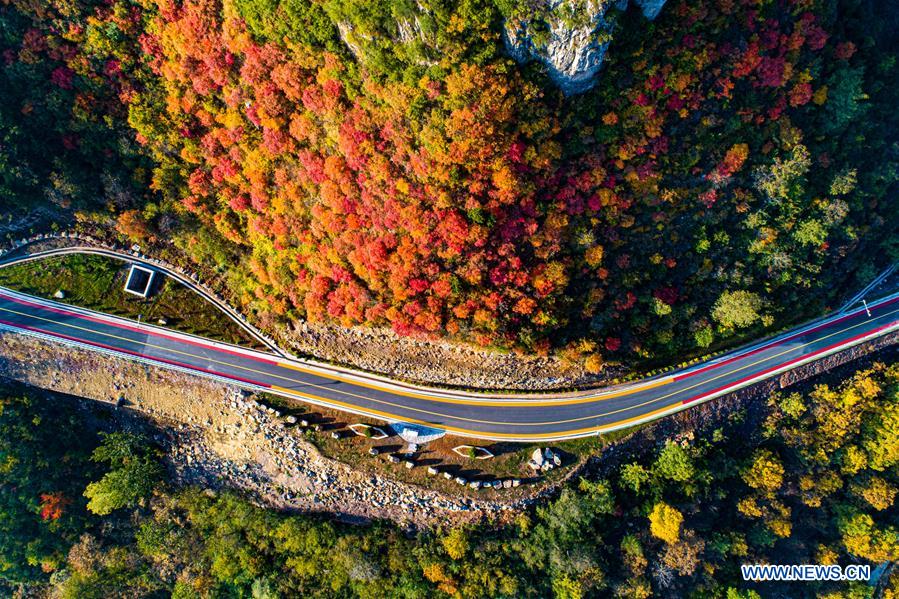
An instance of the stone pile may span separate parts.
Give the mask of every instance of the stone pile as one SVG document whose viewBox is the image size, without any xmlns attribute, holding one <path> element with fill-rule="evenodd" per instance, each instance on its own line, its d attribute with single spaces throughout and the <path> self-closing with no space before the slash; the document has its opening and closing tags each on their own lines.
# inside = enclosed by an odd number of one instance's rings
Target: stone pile
<svg viewBox="0 0 899 599">
<path fill-rule="evenodd" d="M 462 516 L 468 519 L 513 509 L 513 505 L 486 500 L 452 497 L 376 475 L 364 474 L 346 465 L 324 457 L 299 434 L 284 425 L 284 420 L 277 411 L 259 404 L 251 398 L 232 396 L 222 399 L 225 412 L 231 411 L 240 415 L 239 421 L 228 424 L 199 423 L 183 424 L 171 430 L 163 442 L 168 446 L 171 466 L 182 480 L 218 488 L 225 487 L 238 488 L 275 507 L 300 509 L 306 511 L 326 511 L 366 518 L 389 518 L 401 522 L 425 525 Z M 223 458 L 218 448 L 224 446 L 231 448 L 229 459 Z M 448 472 L 443 474 L 451 480 L 455 478 Z"/>
<path fill-rule="evenodd" d="M 534 450 L 531 458 L 527 464 L 535 471 L 547 471 L 562 465 L 561 456 L 549 448 L 538 448 Z"/>
</svg>

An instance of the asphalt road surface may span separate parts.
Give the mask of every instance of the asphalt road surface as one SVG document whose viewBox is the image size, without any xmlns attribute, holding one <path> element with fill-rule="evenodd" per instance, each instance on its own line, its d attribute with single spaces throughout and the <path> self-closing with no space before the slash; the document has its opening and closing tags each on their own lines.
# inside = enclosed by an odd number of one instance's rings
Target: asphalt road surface
<svg viewBox="0 0 899 599">
<path fill-rule="evenodd" d="M 554 394 L 506 395 L 421 388 L 365 374 L 279 357 L 24 295 L 0 287 L 0 327 L 217 378 L 316 404 L 385 420 L 418 423 L 473 437 L 500 440 L 552 440 L 592 435 L 667 415 L 899 328 L 899 293 L 870 304 L 870 316 L 864 308 L 825 319 L 762 343 L 742 349 L 688 369 L 616 389 Z"/>
</svg>

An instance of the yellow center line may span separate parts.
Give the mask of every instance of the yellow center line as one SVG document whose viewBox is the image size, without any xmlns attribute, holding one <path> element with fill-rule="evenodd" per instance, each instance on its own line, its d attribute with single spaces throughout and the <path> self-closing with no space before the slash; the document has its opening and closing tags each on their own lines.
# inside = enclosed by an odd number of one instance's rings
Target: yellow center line
<svg viewBox="0 0 899 599">
<path fill-rule="evenodd" d="M 504 425 L 504 422 L 459 418 L 451 415 L 405 406 L 384 400 L 356 394 L 338 389 L 332 389 L 313 383 L 255 369 L 240 365 L 223 362 L 207 356 L 184 351 L 143 341 L 133 339 L 60 321 L 25 313 L 0 306 L 0 311 L 8 312 L 29 318 L 99 335 L 109 338 L 153 348 L 168 352 L 223 365 L 270 377 L 278 378 L 292 383 L 338 393 L 352 397 L 397 408 L 413 410 L 424 414 L 446 418 L 455 418 L 473 423 L 493 425 Z M 346 404 L 333 399 L 310 395 L 322 401 L 329 401 L 346 406 L 353 404 Z M 148 359 L 153 359 L 153 356 L 144 354 Z M 222 376 L 229 376 L 224 372 L 219 371 Z M 273 388 L 284 389 L 288 388 L 273 386 Z"/>
<path fill-rule="evenodd" d="M 456 419 L 480 424 L 497 425 L 505 425 L 505 422 L 488 421 L 457 417 L 451 415 L 405 406 L 387 401 L 360 395 L 336 389 L 331 389 L 312 383 L 261 371 L 236 364 L 231 364 L 219 361 L 209 357 L 137 340 L 60 321 L 50 319 L 10 309 L 0 306 L 0 311 L 8 312 L 29 318 L 67 327 L 73 329 L 88 332 L 110 338 L 154 348 L 168 352 L 205 360 L 264 375 L 282 379 L 287 381 L 328 391 L 336 392 L 368 401 L 393 407 L 411 410 L 432 416 Z M 272 385 L 273 389 L 290 392 L 302 396 L 345 406 L 354 406 L 352 405 L 329 398 L 305 394 L 288 388 Z M 152 360 L 153 356 L 144 355 Z M 228 373 L 220 372 L 224 377 Z"/>
<path fill-rule="evenodd" d="M 719 375 L 693 385 L 653 399 L 637 404 L 605 413 L 558 422 L 542 424 L 557 424 L 581 421 L 593 418 L 599 418 L 609 416 L 647 406 L 686 392 L 714 381 L 753 367 L 791 352 L 819 343 L 819 342 L 865 325 L 868 321 L 863 322 L 819 338 L 814 341 L 795 346 L 777 354 L 756 361 L 736 369 L 730 370 Z M 898 309 L 876 318 L 881 318 L 899 313 Z M 667 409 L 683 400 L 678 401 L 668 405 L 665 409 Z"/>
<path fill-rule="evenodd" d="M 670 377 L 636 388 L 605 394 L 600 397 L 589 397 L 570 400 L 546 400 L 492 401 L 486 400 L 434 397 L 396 391 L 350 380 L 341 377 L 322 374 L 279 362 L 277 366 L 299 371 L 323 378 L 332 378 L 351 385 L 363 387 L 396 395 L 417 398 L 436 403 L 471 405 L 493 407 L 539 407 L 590 403 L 622 396 L 668 384 L 674 380 Z M 369 401 L 378 401 L 372 398 L 335 388 L 328 388 L 312 382 L 216 359 L 208 356 L 193 353 L 144 341 L 145 346 L 193 358 L 200 358 L 212 363 L 282 380 Z M 134 343 L 141 343 L 140 341 L 105 332 L 6 308 L 0 307 L 0 310 L 30 318 L 67 327 L 72 329 L 94 333 L 113 339 Z"/>
<path fill-rule="evenodd" d="M 412 392 L 400 391 L 331 374 L 323 375 L 312 370 L 286 362 L 279 362 L 280 366 L 312 375 L 334 379 L 352 385 L 401 396 L 443 403 L 486 406 L 493 407 L 529 407 L 562 406 L 586 403 L 593 403 L 630 395 L 673 383 L 675 376 L 669 376 L 654 382 L 642 385 L 638 384 L 619 391 L 567 400 L 513 400 L 505 401 L 471 400 L 438 397 Z M 869 321 L 863 322 L 802 345 L 794 347 L 775 355 L 758 360 L 735 370 L 731 370 L 692 386 L 674 392 L 658 399 L 665 399 L 683 391 L 693 389 L 704 384 L 757 365 L 795 350 L 803 348 L 861 326 Z M 897 313 L 898 309 L 875 318 L 880 318 Z"/>
<path fill-rule="evenodd" d="M 546 422 L 513 423 L 480 420 L 461 417 L 416 408 L 335 389 L 329 389 L 316 384 L 217 360 L 212 358 L 150 343 L 143 342 L 146 346 L 240 369 L 327 391 L 334 392 L 371 402 L 438 417 L 481 424 L 508 426 L 535 426 L 564 424 L 609 416 L 653 404 L 711 382 L 744 370 L 851 330 L 866 325 L 869 321 L 865 321 L 815 340 L 786 350 L 669 394 L 617 410 L 572 419 Z M 345 403 L 338 400 L 308 394 L 284 387 L 272 385 L 272 389 L 312 400 L 316 403 L 332 404 L 365 411 L 392 419 L 403 420 L 410 418 Z M 140 345 L 140 341 L 34 315 L 0 307 L 4 311 L 35 319 Z M 562 431 L 566 434 L 576 434 L 581 432 L 602 430 L 632 421 L 646 418 L 669 409 L 681 402 L 676 402 L 647 414 L 609 424 L 583 429 Z M 553 434 L 510 434 L 490 433 L 494 436 L 519 437 L 531 436 L 536 437 L 547 437 Z M 527 401 L 520 404 L 530 407 L 543 407 L 559 404 L 534 401 Z M 443 428 L 465 433 L 480 433 L 439 425 Z M 492 402 L 477 401 L 477 405 L 490 406 Z M 509 406 L 511 402 L 496 402 L 496 406 Z M 899 313 L 898 309 L 876 318 Z M 423 424 L 435 424 L 425 421 L 413 420 Z M 425 398 L 431 401 L 443 402 L 434 398 Z M 608 399 L 608 394 L 601 399 Z"/>
<path fill-rule="evenodd" d="M 620 397 L 655 388 L 675 382 L 671 375 L 652 382 L 642 384 L 638 382 L 619 391 L 602 393 L 598 395 L 567 399 L 541 400 L 517 400 L 513 399 L 492 401 L 487 399 L 464 399 L 434 396 L 418 392 L 397 390 L 376 384 L 359 381 L 336 374 L 323 374 L 311 369 L 287 362 L 279 361 L 278 366 L 316 376 L 334 379 L 355 386 L 363 387 L 372 390 L 389 392 L 394 395 L 443 403 L 500 407 L 562 406 L 596 402 Z"/>
<path fill-rule="evenodd" d="M 667 411 L 674 405 L 682 405 L 678 402 L 641 415 L 607 424 L 598 426 L 545 433 L 511 433 L 487 432 L 471 429 L 467 429 L 430 421 L 401 416 L 371 408 L 365 408 L 335 400 L 320 397 L 273 385 L 272 389 L 289 396 L 304 398 L 315 404 L 338 409 L 342 407 L 354 411 L 360 411 L 372 416 L 382 418 L 388 421 L 399 421 L 419 424 L 443 429 L 450 432 L 477 437 L 485 434 L 492 438 L 529 439 L 555 438 L 561 435 L 574 435 L 606 430 L 610 429 L 643 419 L 647 419 Z M 535 426 L 546 423 L 521 424 L 517 423 L 498 423 L 514 426 Z M 458 417 L 451 417 L 456 420 L 477 423 L 481 421 Z"/>
<path fill-rule="evenodd" d="M 163 351 L 209 362 L 265 376 L 277 378 L 292 383 L 300 384 L 328 391 L 333 391 L 361 399 L 371 400 L 371 398 L 336 389 L 330 389 L 310 382 L 256 369 L 250 367 L 218 360 L 209 356 L 188 352 L 171 347 L 155 344 L 148 341 L 142 341 L 57 320 L 47 318 L 11 309 L 0 306 L 0 311 L 8 312 L 29 318 L 103 336 L 109 338 L 145 346 Z M 228 376 L 225 372 L 219 373 Z M 115 326 L 111 322 L 109 326 Z M 145 356 L 152 359 L 153 356 Z"/>
<path fill-rule="evenodd" d="M 704 385 L 708 383 L 769 361 L 791 352 L 813 345 L 827 339 L 868 324 L 868 320 L 819 338 L 814 341 L 789 348 L 782 352 L 755 361 L 739 368 L 731 370 L 696 384 L 662 396 L 634 405 L 607 412 L 569 419 L 544 422 L 535 422 L 519 423 L 486 421 L 459 417 L 401 405 L 386 401 L 372 398 L 365 398 L 373 402 L 429 415 L 482 424 L 490 424 L 508 426 L 533 426 L 566 424 L 610 416 L 654 404 Z M 882 318 L 899 312 L 898 309 L 877 318 Z M 389 415 L 393 418 L 401 420 L 403 418 L 395 415 Z M 662 408 L 667 410 L 675 403 Z M 325 398 L 318 398 L 327 401 Z"/>
</svg>

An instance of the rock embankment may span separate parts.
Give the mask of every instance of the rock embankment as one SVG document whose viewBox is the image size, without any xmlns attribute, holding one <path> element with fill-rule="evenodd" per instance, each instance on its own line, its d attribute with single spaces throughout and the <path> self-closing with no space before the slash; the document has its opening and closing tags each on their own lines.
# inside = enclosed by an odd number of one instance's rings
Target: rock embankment
<svg viewBox="0 0 899 599">
<path fill-rule="evenodd" d="M 443 522 L 473 521 L 510 511 L 529 501 L 507 502 L 451 496 L 380 476 L 359 472 L 342 463 L 322 456 L 298 429 L 288 427 L 279 413 L 235 392 L 234 388 L 206 379 L 3 331 L 0 335 L 0 375 L 39 387 L 117 405 L 120 409 L 148 417 L 161 430 L 159 439 L 166 451 L 171 471 L 178 482 L 214 488 L 234 488 L 264 504 L 281 509 L 334 514 L 345 519 L 387 518 L 407 526 L 428 526 Z"/>
<path fill-rule="evenodd" d="M 777 390 L 868 355 L 880 349 L 899 344 L 899 333 L 890 334 L 796 369 L 780 376 L 641 428 L 572 470 L 561 480 L 524 499 L 497 500 L 456 497 L 353 469 L 345 464 L 325 457 L 296 429 L 289 428 L 279 413 L 237 393 L 234 388 L 207 379 L 7 332 L 0 332 L 0 375 L 51 390 L 113 404 L 125 413 L 146 416 L 160 429 L 159 440 L 167 452 L 170 468 L 177 482 L 243 491 L 263 505 L 283 509 L 334 514 L 345 519 L 389 518 L 402 525 L 416 527 L 475 521 L 491 516 L 501 520 L 524 507 L 555 493 L 568 479 L 600 470 L 606 472 L 623 460 L 631 460 L 655 441 L 709 429 L 737 409 L 763 410 L 765 398 Z"/>
<path fill-rule="evenodd" d="M 627 368 L 609 363 L 599 375 L 587 373 L 582 364 L 567 361 L 558 356 L 539 356 L 497 351 L 433 339 L 402 337 L 389 330 L 363 327 L 344 328 L 332 325 L 296 321 L 290 329 L 285 328 L 276 335 L 286 343 L 286 349 L 296 354 L 313 356 L 322 360 L 388 376 L 409 382 L 465 388 L 534 391 L 565 389 L 600 385 L 626 373 Z"/>
<path fill-rule="evenodd" d="M 404 524 L 423 525 L 432 521 L 470 519 L 501 509 L 499 505 L 449 497 L 378 476 L 360 473 L 341 463 L 323 457 L 312 445 L 283 425 L 278 413 L 249 399 L 225 396 L 216 402 L 220 408 L 220 420 L 178 425 L 168 434 L 169 458 L 173 468 L 180 480 L 210 488 L 235 487 L 277 509 L 296 509 L 305 512 L 325 512 L 349 519 L 388 518 Z"/>
</svg>

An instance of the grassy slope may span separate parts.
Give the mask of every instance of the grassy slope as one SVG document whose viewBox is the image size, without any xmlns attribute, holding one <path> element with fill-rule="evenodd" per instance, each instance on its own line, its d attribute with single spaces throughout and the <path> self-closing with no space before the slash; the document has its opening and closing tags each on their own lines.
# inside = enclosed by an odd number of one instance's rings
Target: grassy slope
<svg viewBox="0 0 899 599">
<path fill-rule="evenodd" d="M 167 327 L 188 333 L 250 347 L 258 347 L 257 343 L 235 324 L 204 299 L 175 281 L 165 278 L 154 283 L 155 292 L 149 298 L 143 299 L 123 292 L 128 270 L 127 265 L 120 261 L 100 256 L 72 255 L 12 266 L 0 270 L 0 285 L 22 292 L 50 299 L 61 289 L 66 297 L 60 301 L 89 309 L 155 324 L 161 319 L 165 319 Z"/>
</svg>

